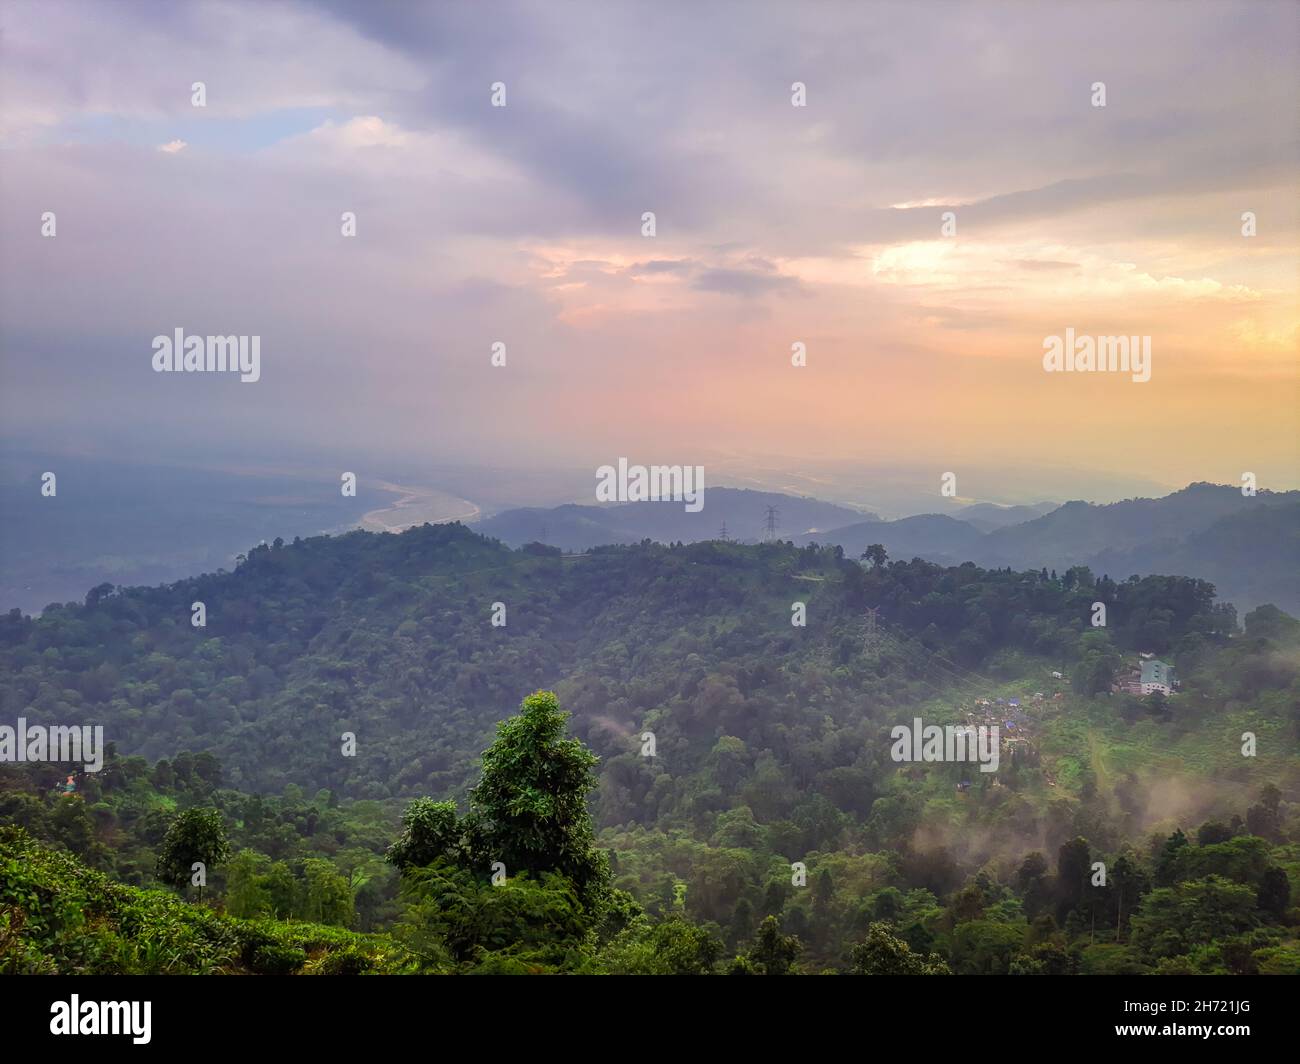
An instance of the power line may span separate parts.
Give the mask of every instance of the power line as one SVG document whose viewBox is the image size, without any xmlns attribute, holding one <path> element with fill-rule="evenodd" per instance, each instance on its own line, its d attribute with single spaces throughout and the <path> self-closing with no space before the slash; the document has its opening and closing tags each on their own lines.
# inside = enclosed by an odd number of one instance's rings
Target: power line
<svg viewBox="0 0 1300 1064">
<path fill-rule="evenodd" d="M 970 669 L 957 665 L 936 652 L 922 646 L 911 651 L 929 665 L 937 669 L 951 679 L 964 684 L 969 688 L 978 691 L 982 695 L 986 695 L 1000 685 L 990 678 Z M 887 628 L 885 634 L 902 646 L 911 646 L 904 642 L 907 633 L 902 633 L 903 639 L 893 635 Z"/>
<path fill-rule="evenodd" d="M 926 658 L 924 651 L 904 643 L 886 631 L 879 631 L 878 636 L 885 648 L 892 650 L 906 662 L 919 669 L 922 674 L 918 678 L 943 698 L 952 697 L 954 685 L 958 696 L 980 698 L 987 697 L 990 691 L 962 676 L 943 669 L 936 668 L 934 662 Z M 948 690 L 933 682 L 924 675 L 927 670 L 935 679 L 947 682 Z"/>
</svg>

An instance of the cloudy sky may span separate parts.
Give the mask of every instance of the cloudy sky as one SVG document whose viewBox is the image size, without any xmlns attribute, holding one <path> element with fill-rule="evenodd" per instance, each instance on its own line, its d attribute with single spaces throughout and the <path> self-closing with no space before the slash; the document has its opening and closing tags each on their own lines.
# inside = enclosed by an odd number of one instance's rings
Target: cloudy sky
<svg viewBox="0 0 1300 1064">
<path fill-rule="evenodd" d="M 1083 467 L 1175 484 L 1256 473 L 1265 487 L 1300 487 L 1298 113 L 1300 6 L 1293 2 L 1085 4 L 594 3 L 17 3 L 4 5 L 0 46 L 0 420 L 9 444 L 127 455 L 250 458 L 327 450 L 509 465 L 593 466 L 607 461 L 696 462 L 702 454 L 770 454 L 904 464 Z M 261 336 L 261 381 L 151 371 L 152 337 L 185 331 Z M 1152 378 L 1043 372 L 1043 339 L 1065 332 L 1151 336 Z M 507 366 L 490 365 L 492 342 L 507 344 Z M 356 212 L 357 236 L 341 235 L 342 212 Z M 807 366 L 791 366 L 792 343 L 806 344 Z M 57 237 L 41 236 L 45 211 L 56 213 Z M 806 107 L 792 107 L 792 83 L 806 84 Z M 1244 211 L 1255 212 L 1257 236 L 1242 236 Z M 644 211 L 656 213 L 656 235 L 641 235 Z M 941 234 L 943 212 L 956 213 L 956 235 Z M 491 106 L 495 82 L 505 84 L 506 107 Z M 196 81 L 206 85 L 206 107 L 191 104 Z"/>
</svg>

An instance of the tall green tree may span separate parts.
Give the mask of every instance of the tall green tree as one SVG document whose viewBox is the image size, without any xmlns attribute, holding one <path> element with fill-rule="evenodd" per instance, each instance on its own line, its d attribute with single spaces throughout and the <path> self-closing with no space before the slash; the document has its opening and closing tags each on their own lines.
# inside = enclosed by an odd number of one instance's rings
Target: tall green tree
<svg viewBox="0 0 1300 1064">
<path fill-rule="evenodd" d="M 870 561 L 876 569 L 883 567 L 886 562 L 888 557 L 887 552 L 884 546 L 880 544 L 870 544 L 861 555 L 861 560 Z"/>
<path fill-rule="evenodd" d="M 225 904 L 226 909 L 231 915 L 242 918 L 253 918 L 270 914 L 273 910 L 272 898 L 266 883 L 266 872 L 271 863 L 268 858 L 245 847 L 232 858 L 227 872 Z"/>
<path fill-rule="evenodd" d="M 802 950 L 802 945 L 796 936 L 783 935 L 776 917 L 768 916 L 762 922 L 747 958 L 757 973 L 769 975 L 787 975 Z"/>
<path fill-rule="evenodd" d="M 443 857 L 455 861 L 462 856 L 462 826 L 458 819 L 454 802 L 423 797 L 412 801 L 402 815 L 402 833 L 387 851 L 388 860 L 400 870 L 426 866 Z"/>
<path fill-rule="evenodd" d="M 853 975 L 949 975 L 952 971 L 939 955 L 932 953 L 927 956 L 914 952 L 908 943 L 896 937 L 885 922 L 874 922 L 869 926 L 866 940 L 851 947 L 850 955 Z"/>
<path fill-rule="evenodd" d="M 610 874 L 607 856 L 596 849 L 586 797 L 598 782 L 594 770 L 599 760 L 579 740 L 563 737 L 567 718 L 554 692 L 538 691 L 524 699 L 519 714 L 499 724 L 497 738 L 483 755 L 481 781 L 471 790 L 468 828 L 472 852 L 486 871 L 493 862 L 504 862 L 508 876 L 518 872 L 558 872 L 573 882 L 581 899 L 588 906 L 598 903 L 609 890 Z"/>
<path fill-rule="evenodd" d="M 229 856 L 230 847 L 221 813 L 214 809 L 196 809 L 182 811 L 171 823 L 164 838 L 156 860 L 156 874 L 160 880 L 181 890 L 190 883 L 195 872 L 194 865 L 199 862 L 204 866 L 205 876 L 210 875 L 214 867 Z"/>
<path fill-rule="evenodd" d="M 304 862 L 305 889 L 304 894 L 304 916 L 312 922 L 349 927 L 355 922 L 355 900 L 352 890 L 347 881 L 328 860 L 312 858 Z"/>
<path fill-rule="evenodd" d="M 1057 872 L 1055 887 L 1057 903 L 1056 915 L 1058 922 L 1063 922 L 1070 911 L 1081 903 L 1088 888 L 1091 876 L 1091 857 L 1087 841 L 1081 837 L 1076 837 L 1061 846 L 1058 851 Z"/>
</svg>

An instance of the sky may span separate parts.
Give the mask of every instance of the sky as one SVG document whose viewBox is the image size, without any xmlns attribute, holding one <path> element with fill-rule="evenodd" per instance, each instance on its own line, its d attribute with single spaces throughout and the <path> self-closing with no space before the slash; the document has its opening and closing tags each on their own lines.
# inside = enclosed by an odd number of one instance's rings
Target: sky
<svg viewBox="0 0 1300 1064">
<path fill-rule="evenodd" d="M 1022 468 L 1080 470 L 1177 487 L 1195 480 L 1300 488 L 1300 95 L 1300 5 L 1290 2 L 884 4 L 814 3 L 81 3 L 16 1 L 0 8 L 0 432 L 8 446 L 158 460 L 277 464 L 290 454 L 587 470 L 611 461 L 694 464 L 755 456 L 943 471 L 977 467 L 1013 484 Z M 260 336 L 261 378 L 153 372 L 152 339 L 175 331 Z M 1151 337 L 1151 375 L 1044 371 L 1044 340 L 1073 333 Z M 356 236 L 342 235 L 343 212 L 356 214 Z M 493 343 L 506 344 L 506 365 L 491 364 Z M 43 236 L 43 212 L 55 213 L 56 236 Z"/>
</svg>

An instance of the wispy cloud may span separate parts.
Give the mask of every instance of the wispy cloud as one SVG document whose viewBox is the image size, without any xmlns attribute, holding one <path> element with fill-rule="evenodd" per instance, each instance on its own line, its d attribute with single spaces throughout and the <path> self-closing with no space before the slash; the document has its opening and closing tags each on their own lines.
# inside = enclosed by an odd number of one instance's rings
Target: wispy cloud
<svg viewBox="0 0 1300 1064">
<path fill-rule="evenodd" d="M 1292 112 L 1300 9 L 1287 3 L 1235 10 L 1215 3 L 951 5 L 941 17 L 910 4 L 793 6 L 774 2 L 660 6 L 649 20 L 627 5 L 277 3 L 51 3 L 6 5 L 1 13 L 0 137 L 5 153 L 0 218 L 0 314 L 4 335 L 0 413 L 13 428 L 56 441 L 63 424 L 124 433 L 145 449 L 175 434 L 196 446 L 220 446 L 233 432 L 268 449 L 287 439 L 507 461 L 522 451 L 566 461 L 668 435 L 683 446 L 759 447 L 772 417 L 786 419 L 785 452 L 1016 454 L 1047 393 L 1037 361 L 1042 334 L 1070 324 L 1153 334 L 1156 371 L 1144 397 L 1097 382 L 1053 388 L 1049 432 L 1088 442 L 1096 460 L 1127 469 L 1140 439 L 1164 477 L 1209 475 L 1208 463 L 1293 465 L 1299 428 L 1293 388 L 1256 388 L 1260 373 L 1285 382 L 1287 345 L 1297 336 L 1297 149 L 1276 118 Z M 264 375 L 256 388 L 176 390 L 147 372 L 148 338 L 173 327 L 262 334 Z M 509 369 L 492 372 L 486 354 L 497 339 L 510 345 Z M 33 218 L 58 213 L 58 238 L 43 239 Z M 1107 82 L 1107 108 L 1090 106 L 1092 82 Z M 807 344 L 808 367 L 789 366 L 793 341 Z M 807 84 L 807 108 L 791 107 L 792 82 Z M 1258 236 L 1242 237 L 1241 213 L 1256 212 Z M 490 85 L 505 83 L 508 106 L 491 107 Z M 356 214 L 357 237 L 340 235 L 343 212 Z M 642 213 L 655 212 L 656 236 L 641 236 Z M 207 107 L 193 106 L 193 83 L 204 82 Z M 647 397 L 664 380 L 687 392 Z M 539 440 L 536 411 L 556 414 Z"/>
</svg>

